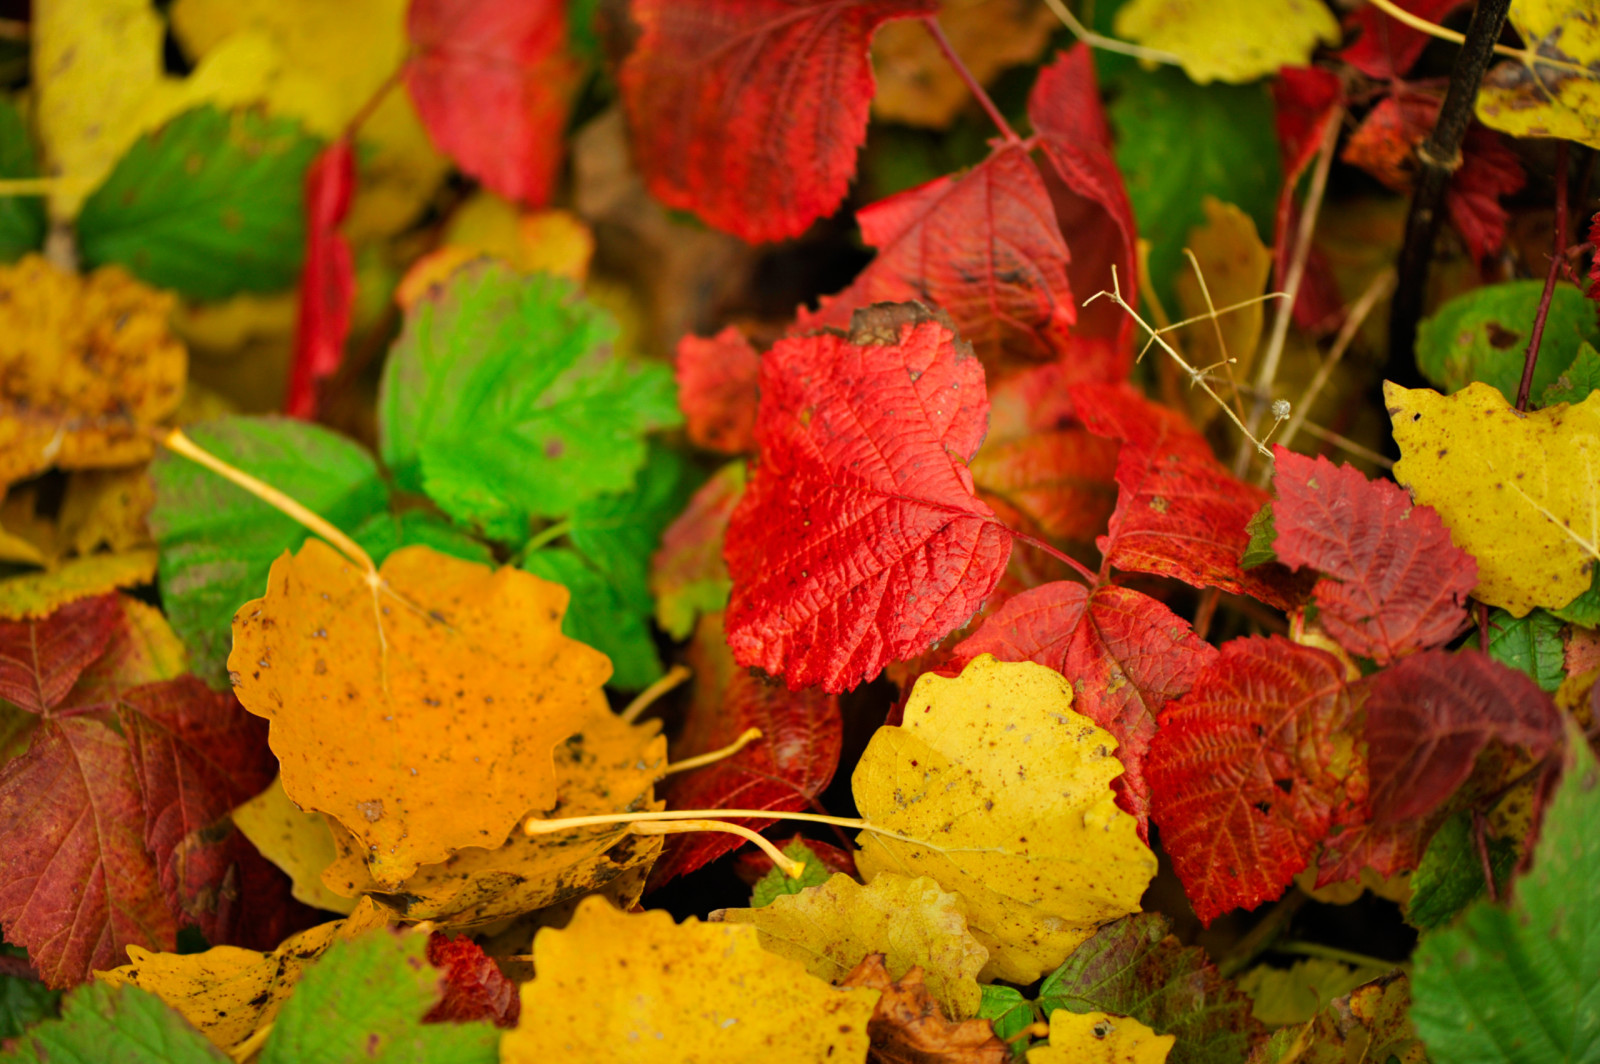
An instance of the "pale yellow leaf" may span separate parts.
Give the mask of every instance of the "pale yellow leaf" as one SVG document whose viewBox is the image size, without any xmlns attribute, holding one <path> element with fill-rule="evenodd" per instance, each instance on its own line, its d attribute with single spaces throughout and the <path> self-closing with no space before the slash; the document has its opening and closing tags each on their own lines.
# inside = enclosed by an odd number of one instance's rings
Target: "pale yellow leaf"
<svg viewBox="0 0 1600 1064">
<path fill-rule="evenodd" d="M 1516 59 L 1504 60 L 1489 71 L 1477 96 L 1476 113 L 1484 125 L 1518 137 L 1546 137 L 1572 140 L 1600 149 L 1600 8 L 1591 0 L 1513 0 L 1508 18 L 1536 57 L 1531 63 Z"/>
<path fill-rule="evenodd" d="M 1306 66 L 1318 44 L 1336 44 L 1341 36 L 1337 19 L 1321 0 L 1132 0 L 1118 10 L 1113 25 L 1115 34 L 1146 46 L 1175 54 L 1186 73 L 1201 85 L 1214 80 L 1242 83 L 1273 75 L 1281 66 Z"/>
<path fill-rule="evenodd" d="M 1109 1015 L 1103 1012 L 1075 1013 L 1059 1007 L 1050 1016 L 1049 1045 L 1028 1050 L 1026 1057 L 1028 1064 L 1163 1064 L 1177 1040 L 1173 1034 L 1159 1035 L 1135 1018 Z"/>
<path fill-rule="evenodd" d="M 235 825 L 266 858 L 291 878 L 293 896 L 306 905 L 346 915 L 355 909 L 358 899 L 337 894 L 322 884 L 322 873 L 338 856 L 327 820 L 320 813 L 303 811 L 290 800 L 282 789 L 281 780 L 275 778 L 265 791 L 233 810 L 231 817 Z"/>
</svg>

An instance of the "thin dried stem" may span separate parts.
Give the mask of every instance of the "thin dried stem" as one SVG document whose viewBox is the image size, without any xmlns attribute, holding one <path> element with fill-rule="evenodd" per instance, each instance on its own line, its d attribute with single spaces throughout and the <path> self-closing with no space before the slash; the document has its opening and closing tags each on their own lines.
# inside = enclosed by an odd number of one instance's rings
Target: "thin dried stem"
<svg viewBox="0 0 1600 1064">
<path fill-rule="evenodd" d="M 877 827 L 866 820 L 808 813 L 750 809 L 699 809 L 695 810 L 669 810 L 595 815 L 547 820 L 532 816 L 523 822 L 523 831 L 529 835 L 556 833 L 582 827 L 722 818 L 784 820 L 835 825 L 854 830 L 865 831 L 911 844 L 940 850 L 926 841 Z"/>
<path fill-rule="evenodd" d="M 1065 564 L 1092 585 L 1098 582 L 1096 574 L 1074 558 L 1045 541 L 1011 529 L 1007 526 L 1001 525 L 1014 540 L 1026 543 L 1039 549 Z"/>
<path fill-rule="evenodd" d="M 1358 443 L 1340 434 L 1308 420 L 1301 423 L 1301 430 L 1324 442 L 1332 444 L 1351 454 L 1364 459 L 1381 468 L 1392 469 L 1395 464 L 1393 460 Z"/>
<path fill-rule="evenodd" d="M 1428 21 L 1400 7 L 1391 0 L 1367 0 L 1370 4 L 1396 20 L 1431 37 L 1460 45 L 1466 44 L 1466 35 Z M 1495 54 L 1515 59 L 1529 66 L 1539 65 L 1552 67 L 1585 77 L 1593 77 L 1593 72 L 1579 65 L 1541 55 L 1531 49 L 1519 49 L 1496 43 L 1492 49 Z"/>
<path fill-rule="evenodd" d="M 1220 314 L 1213 301 L 1199 261 L 1192 249 L 1185 247 L 1182 251 L 1189 261 L 1207 308 L 1207 312 L 1203 317 L 1210 320 L 1228 383 L 1233 407 L 1237 415 L 1242 418 L 1244 411 L 1240 396 L 1238 383 L 1234 376 L 1233 365 L 1236 360 L 1227 349 L 1226 341 L 1220 325 Z"/>
<path fill-rule="evenodd" d="M 1567 244 L 1568 205 L 1567 190 L 1568 149 L 1566 141 L 1558 141 L 1556 146 L 1555 179 L 1556 204 L 1551 259 L 1528 346 L 1515 404 L 1517 411 L 1526 411 L 1545 327 L 1556 281 L 1562 265 Z"/>
<path fill-rule="evenodd" d="M 663 676 L 637 695 L 619 715 L 625 723 L 632 723 L 648 708 L 660 698 L 690 678 L 693 672 L 684 665 L 674 665 Z"/>
<path fill-rule="evenodd" d="M 981 84 L 968 68 L 944 33 L 936 15 L 926 15 L 922 20 L 946 59 L 997 127 L 1006 141 L 1011 144 L 1021 143 L 1021 139 L 1012 128 Z"/>
<path fill-rule="evenodd" d="M 664 777 L 675 773 L 697 769 L 718 762 L 734 755 L 752 742 L 761 738 L 763 734 L 760 728 L 752 727 L 747 729 L 733 742 L 722 748 L 688 758 L 678 762 L 669 763 L 662 771 L 661 776 Z"/>
<path fill-rule="evenodd" d="M 789 878 L 798 878 L 806 868 L 805 862 L 788 857 L 767 839 L 756 832 L 737 824 L 703 819 L 656 823 L 632 823 L 629 829 L 632 833 L 640 835 L 663 835 L 705 831 L 734 834 L 758 846 Z"/>
<path fill-rule="evenodd" d="M 1148 62 L 1170 65 L 1181 65 L 1181 58 L 1173 53 L 1138 45 L 1101 35 L 1089 29 L 1069 10 L 1061 0 L 1045 0 L 1046 5 L 1079 41 L 1100 50 L 1128 55 Z"/>
</svg>

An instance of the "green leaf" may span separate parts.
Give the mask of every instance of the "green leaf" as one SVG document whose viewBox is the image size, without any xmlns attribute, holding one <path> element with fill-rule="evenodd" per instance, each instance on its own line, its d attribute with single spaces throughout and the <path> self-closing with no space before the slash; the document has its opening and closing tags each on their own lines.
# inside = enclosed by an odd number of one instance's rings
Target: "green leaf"
<svg viewBox="0 0 1600 1064">
<path fill-rule="evenodd" d="M 805 867 L 800 876 L 790 877 L 777 867 L 771 868 L 752 888 L 750 908 L 762 908 L 781 896 L 798 894 L 809 887 L 826 885 L 832 873 L 809 847 L 797 840 L 784 847 L 782 852 L 788 857 L 804 862 Z"/>
<path fill-rule="evenodd" d="M 673 450 L 654 445 L 632 491 L 602 496 L 579 504 L 572 512 L 567 538 L 597 570 L 608 578 L 624 605 L 647 617 L 655 607 L 649 587 L 650 562 L 665 528 L 681 511 L 704 478 L 690 462 Z"/>
<path fill-rule="evenodd" d="M 250 111 L 228 113 L 205 107 L 186 112 L 134 144 L 83 206 L 77 225 L 79 247 L 87 267 L 117 262 L 148 283 L 201 300 L 222 299 L 242 291 L 271 292 L 294 283 L 304 254 L 303 178 L 320 145 L 295 122 Z"/>
<path fill-rule="evenodd" d="M 43 197 L 33 196 L 0 196 L 0 262 L 12 262 L 29 252 L 38 250 L 43 245 L 47 223 Z M 0 178 L 28 178 L 39 176 L 37 156 L 25 122 L 19 111 L 9 99 L 0 96 Z"/>
<path fill-rule="evenodd" d="M 1006 1042 L 1016 1036 L 1033 1022 L 1034 1016 L 1031 1004 L 1018 989 L 1002 984 L 986 984 L 981 987 L 982 997 L 978 1017 L 990 1020 L 995 1036 Z"/>
<path fill-rule="evenodd" d="M 59 1013 L 62 991 L 49 989 L 34 979 L 5 975 L 0 977 L 0 1040 L 15 1038 L 26 1028 L 43 1020 L 56 1017 Z M 0 944 L 0 954 L 25 959 L 26 951 L 21 948 L 7 944 Z"/>
<path fill-rule="evenodd" d="M 1248 569 L 1277 561 L 1274 547 L 1276 536 L 1272 504 L 1269 500 L 1247 523 L 1246 529 L 1250 536 L 1249 541 L 1240 558 L 1240 568 Z"/>
<path fill-rule="evenodd" d="M 1259 964 L 1237 980 L 1239 988 L 1253 999 L 1252 1015 L 1269 1027 L 1283 1027 L 1307 1022 L 1329 1003 L 1390 970 L 1392 966 L 1352 966 L 1324 958 L 1306 958 L 1294 962 L 1287 970 Z"/>
<path fill-rule="evenodd" d="M 1563 402 L 1574 403 L 1583 401 L 1591 392 L 1600 387 L 1600 354 L 1590 342 L 1584 341 L 1579 346 L 1578 353 L 1572 362 L 1542 394 L 1539 405 L 1544 407 Z"/>
<path fill-rule="evenodd" d="M 1586 628 L 1600 627 L 1600 565 L 1596 565 L 1590 587 L 1566 605 L 1549 611 L 1554 616 L 1564 621 Z"/>
<path fill-rule="evenodd" d="M 282 552 L 296 550 L 310 535 L 297 521 L 188 459 L 162 452 L 151 466 L 157 497 L 149 522 L 160 547 L 159 577 L 168 618 L 191 652 L 191 668 L 216 686 L 226 681 L 226 661 L 231 645 L 233 614 L 242 604 L 263 594 L 271 564 Z M 189 427 L 186 431 L 200 446 L 293 497 L 346 532 L 354 533 L 373 517 L 387 513 L 387 491 L 373 458 L 356 443 L 316 425 L 277 417 L 230 417 Z M 390 530 L 380 525 L 365 528 L 370 541 L 362 543 L 380 561 Z"/>
<path fill-rule="evenodd" d="M 1503 609 L 1495 609 L 1488 617 L 1490 657 L 1533 678 L 1543 690 L 1554 693 L 1565 679 L 1564 646 L 1561 636 L 1563 620 L 1542 609 L 1535 609 L 1524 617 L 1518 619 Z M 1475 632 L 1465 643 L 1465 647 L 1478 648 L 1479 639 Z"/>
<path fill-rule="evenodd" d="M 562 624 L 563 633 L 604 653 L 611 659 L 614 671 L 609 683 L 620 690 L 636 690 L 647 686 L 662 675 L 662 665 L 646 618 L 623 601 L 611 583 L 574 551 L 564 548 L 546 548 L 534 552 L 525 559 L 523 568 L 545 579 L 565 586 L 571 594 L 571 601 Z"/>
<path fill-rule="evenodd" d="M 569 282 L 544 275 L 522 275 L 502 264 L 487 262 L 466 267 L 413 306 L 386 365 L 380 399 L 381 452 L 400 486 L 425 492 L 455 519 L 501 541 L 520 545 L 527 537 L 532 516 L 564 517 L 579 503 L 604 493 L 627 491 L 646 458 L 645 433 L 681 423 L 670 370 L 662 364 L 638 365 L 614 356 L 609 346 L 617 331 L 610 317 L 580 298 Z"/>
<path fill-rule="evenodd" d="M 493 554 L 487 545 L 465 533 L 443 517 L 430 512 L 413 510 L 397 515 L 389 512 L 375 513 L 351 533 L 375 559 L 380 560 L 402 546 L 426 546 L 446 555 L 477 563 L 495 565 Z"/>
<path fill-rule="evenodd" d="M 61 1019 L 48 1020 L 30 1029 L 18 1042 L 13 1051 L 0 1058 L 8 1064 L 229 1064 L 227 1056 L 214 1046 L 184 1018 L 151 993 L 133 986 L 112 987 L 93 981 L 78 988 L 64 999 Z"/>
<path fill-rule="evenodd" d="M 1252 1002 L 1219 974 L 1199 947 L 1184 947 L 1170 933 L 1166 918 L 1157 913 L 1138 913 L 1106 925 L 1075 951 L 1059 969 L 1046 978 L 1039 991 L 1039 1004 L 1047 1016 L 1059 1007 L 1079 1013 L 1098 1011 L 1132 1016 L 1160 1034 L 1174 1034 L 1177 1040 L 1168 1064 L 1236 1064 L 1248 1055 L 1249 1048 L 1263 1028 L 1251 1015 Z"/>
<path fill-rule="evenodd" d="M 1412 1020 L 1433 1061 L 1515 1062 L 1592 1061 L 1600 1058 L 1600 906 L 1593 903 L 1594 885 L 1600 881 L 1600 768 L 1581 733 L 1569 727 L 1569 746 L 1575 756 L 1545 814 L 1529 873 L 1516 881 L 1509 909 L 1480 900 L 1452 927 L 1424 935 L 1414 957 Z"/>
<path fill-rule="evenodd" d="M 1416 346 L 1418 367 L 1426 378 L 1447 392 L 1454 392 L 1476 379 L 1497 388 L 1508 401 L 1514 401 L 1519 387 L 1527 347 L 1543 290 L 1543 281 L 1521 280 L 1476 288 L 1449 301 L 1418 327 Z M 1583 342 L 1600 343 L 1595 307 L 1574 285 L 1558 284 L 1554 289 L 1530 394 L 1540 395 L 1572 365 Z"/>
<path fill-rule="evenodd" d="M 1420 930 L 1429 931 L 1443 926 L 1486 891 L 1482 863 L 1473 835 L 1470 814 L 1463 810 L 1445 821 L 1435 833 L 1410 881 L 1411 896 L 1405 907 L 1406 920 Z M 1504 886 L 1517 859 L 1517 848 L 1510 840 L 1493 838 L 1489 840 L 1490 863 L 1498 886 Z"/>
<path fill-rule="evenodd" d="M 379 930 L 350 940 L 337 942 L 309 969 L 277 1017 L 261 1055 L 261 1064 L 351 1064 L 358 1061 L 374 1064 L 494 1064 L 499 1058 L 499 1031 L 487 1022 L 423 1024 L 421 1019 L 441 999 L 441 973 L 426 961 L 427 935 Z"/>
<path fill-rule="evenodd" d="M 1272 234 L 1281 174 L 1271 100 L 1264 86 L 1193 85 L 1179 70 L 1163 68 L 1154 72 L 1129 72 L 1122 82 L 1122 92 L 1110 105 L 1109 116 L 1117 134 L 1117 162 L 1122 171 L 1142 237 L 1152 242 L 1148 267 L 1160 300 L 1169 311 L 1178 306 L 1172 286 L 1180 268 L 1188 269 L 1181 253 L 1191 228 L 1204 222 L 1202 202 L 1206 194 L 1236 205 L 1250 215 L 1261 234 Z"/>
</svg>

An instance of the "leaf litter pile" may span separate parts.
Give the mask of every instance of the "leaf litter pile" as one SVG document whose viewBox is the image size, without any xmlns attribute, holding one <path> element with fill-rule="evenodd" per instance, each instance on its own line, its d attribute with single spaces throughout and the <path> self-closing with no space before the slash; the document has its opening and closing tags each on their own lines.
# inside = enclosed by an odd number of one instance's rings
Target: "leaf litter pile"
<svg viewBox="0 0 1600 1064">
<path fill-rule="evenodd" d="M 349 0 L 39 0 L 0 22 L 0 1061 L 169 1062 L 817 1061 L 838 1064 L 1600 1061 L 1600 762 L 1600 367 L 1599 10 L 1591 0 L 1242 0 L 1224 5 L 1161 0 Z"/>
</svg>

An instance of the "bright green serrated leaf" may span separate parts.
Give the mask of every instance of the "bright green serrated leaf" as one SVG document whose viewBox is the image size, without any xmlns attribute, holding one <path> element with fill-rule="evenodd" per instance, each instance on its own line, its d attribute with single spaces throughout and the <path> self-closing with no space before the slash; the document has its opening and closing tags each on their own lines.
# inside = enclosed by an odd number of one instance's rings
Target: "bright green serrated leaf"
<svg viewBox="0 0 1600 1064">
<path fill-rule="evenodd" d="M 1594 830 L 1600 818 L 1600 768 L 1580 731 L 1572 726 L 1567 739 L 1574 758 L 1545 814 L 1529 873 L 1515 881 L 1510 908 L 1480 900 L 1452 927 L 1423 936 L 1414 958 L 1412 1022 L 1435 1062 L 1473 1061 L 1535 1064 L 1600 1060 L 1600 907 L 1593 903 L 1594 884 L 1600 881 L 1600 837 Z"/>
<path fill-rule="evenodd" d="M 1186 74 L 1201 85 L 1214 80 L 1236 83 L 1248 82 L 1275 74 L 1281 66 L 1306 66 L 1319 44 L 1335 44 L 1340 38 L 1339 24 L 1322 0 L 1230 0 L 1224 4 L 1208 0 L 1132 0 L 1119 8 L 1113 24 L 1116 34 L 1155 49 L 1174 53 Z"/>
<path fill-rule="evenodd" d="M 18 1042 L 13 1051 L 0 1058 L 8 1064 L 228 1064 L 228 1058 L 186 1020 L 154 994 L 133 986 L 113 987 L 92 981 L 69 994 L 64 1000 L 60 1019 L 48 1020 L 29 1030 Z"/>
<path fill-rule="evenodd" d="M 1521 280 L 1476 288 L 1451 300 L 1419 326 L 1416 343 L 1417 363 L 1424 376 L 1447 392 L 1454 392 L 1476 379 L 1497 388 L 1510 402 L 1516 397 L 1524 365 L 1525 354 L 1543 290 L 1543 281 Z M 1594 304 L 1572 285 L 1559 285 L 1554 289 L 1530 393 L 1536 396 L 1555 383 L 1572 364 L 1583 342 L 1600 343 L 1600 331 Z"/>
<path fill-rule="evenodd" d="M 1000 984 L 986 984 L 981 987 L 982 997 L 977 1017 L 990 1020 L 995 1035 L 1004 1041 L 1009 1041 L 1035 1021 L 1031 1004 L 1020 991 L 1013 987 Z"/>
<path fill-rule="evenodd" d="M 1131 71 L 1123 80 L 1121 93 L 1110 105 L 1109 116 L 1117 134 L 1117 162 L 1124 175 L 1141 236 L 1151 242 L 1149 271 L 1163 305 L 1170 309 L 1178 305 L 1173 286 L 1178 270 L 1187 268 L 1181 252 L 1191 229 L 1205 223 L 1202 201 L 1208 194 L 1247 212 L 1262 235 L 1273 233 L 1275 201 L 1282 178 L 1270 98 L 1263 86 L 1196 86 L 1180 72 L 1167 68 L 1151 73 Z"/>
<path fill-rule="evenodd" d="M 87 267 L 117 262 L 148 283 L 203 300 L 221 299 L 245 291 L 272 292 L 292 285 L 302 264 L 304 236 L 303 176 L 320 145 L 295 122 L 250 111 L 227 113 L 204 106 L 187 112 L 137 142 L 84 204 L 77 223 L 79 247 Z"/>
<path fill-rule="evenodd" d="M 1496 609 L 1488 618 L 1490 657 L 1533 678 L 1543 690 L 1554 693 L 1565 679 L 1564 646 L 1561 636 L 1563 623 L 1561 619 L 1542 609 L 1536 609 L 1523 618 L 1516 618 L 1504 610 Z M 1475 632 L 1464 645 L 1475 649 L 1478 645 L 1478 636 Z"/>
<path fill-rule="evenodd" d="M 630 608 L 648 617 L 655 605 L 649 587 L 650 559 L 658 547 L 662 532 L 681 511 L 704 477 L 683 456 L 665 447 L 654 446 L 633 487 L 629 492 L 601 496 L 581 503 L 572 512 L 567 538 L 612 584 L 621 600 Z"/>
<path fill-rule="evenodd" d="M 43 245 L 46 227 L 44 198 L 27 196 L 0 196 L 0 262 L 12 262 L 29 252 L 37 250 Z M 39 176 L 37 155 L 22 115 L 10 100 L 0 97 L 0 178 L 26 178 Z"/>
<path fill-rule="evenodd" d="M 440 1000 L 442 975 L 426 961 L 426 935 L 381 930 L 335 944 L 310 968 L 276 1018 L 261 1057 L 261 1064 L 344 1064 L 361 1061 L 377 1064 L 494 1064 L 498 1059 L 499 1030 L 486 1022 L 422 1024 L 422 1017 Z"/>
<path fill-rule="evenodd" d="M 272 562 L 285 550 L 296 550 L 311 535 L 297 522 L 238 487 L 185 458 L 163 452 L 151 465 L 157 499 L 149 521 L 160 546 L 160 580 L 168 618 L 191 651 L 192 670 L 214 684 L 222 684 L 231 643 L 233 613 L 244 603 L 262 594 Z M 281 418 L 230 417 L 192 426 L 186 431 L 199 445 L 293 497 L 347 532 L 354 532 L 374 516 L 387 513 L 387 492 L 373 458 L 356 443 L 316 425 Z M 376 541 L 362 546 L 381 548 L 391 529 L 380 526 Z"/>
<path fill-rule="evenodd" d="M 1512 0 L 1509 20 L 1537 57 L 1530 64 L 1513 58 L 1490 69 L 1475 101 L 1477 115 L 1485 125 L 1517 137 L 1551 137 L 1578 141 L 1600 149 L 1600 11 L 1591 0 Z"/>
<path fill-rule="evenodd" d="M 778 897 L 798 894 L 808 888 L 825 884 L 831 876 L 831 872 L 809 847 L 798 841 L 793 841 L 781 851 L 788 857 L 803 862 L 805 866 L 800 876 L 792 878 L 774 865 L 753 887 L 750 905 L 752 909 L 765 907 Z"/>
<path fill-rule="evenodd" d="M 1584 341 L 1579 347 L 1577 355 L 1572 362 L 1541 395 L 1539 405 L 1543 407 L 1563 402 L 1568 403 L 1582 402 L 1592 392 L 1600 387 L 1600 354 L 1590 342 Z"/>
<path fill-rule="evenodd" d="M 665 366 L 637 364 L 615 356 L 610 346 L 617 329 L 609 317 L 581 298 L 569 282 L 545 275 L 522 275 L 502 264 L 487 261 L 465 267 L 413 305 L 386 367 L 380 397 L 381 452 L 401 487 L 425 492 L 454 518 L 497 540 L 518 544 L 527 539 L 532 516 L 564 517 L 579 503 L 605 493 L 627 491 L 646 458 L 645 433 L 681 423 L 670 371 Z"/>
<path fill-rule="evenodd" d="M 642 614 L 625 603 L 610 582 L 577 552 L 564 548 L 544 548 L 529 555 L 521 566 L 529 572 L 568 588 L 572 598 L 562 623 L 562 633 L 600 651 L 610 657 L 614 671 L 608 684 L 622 690 L 639 690 L 662 676 L 662 665 L 647 623 L 648 611 Z"/>
<path fill-rule="evenodd" d="M 1406 920 L 1420 930 L 1429 931 L 1445 925 L 1486 891 L 1482 863 L 1473 835 L 1470 813 L 1463 811 L 1446 820 L 1435 833 L 1410 881 L 1411 896 L 1405 907 Z M 1509 839 L 1489 839 L 1490 862 L 1498 885 L 1504 886 L 1517 859 L 1517 848 Z"/>
</svg>

